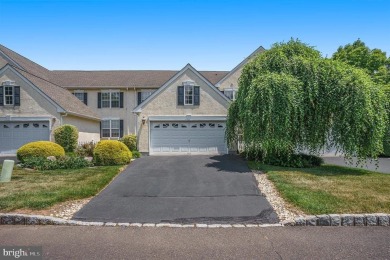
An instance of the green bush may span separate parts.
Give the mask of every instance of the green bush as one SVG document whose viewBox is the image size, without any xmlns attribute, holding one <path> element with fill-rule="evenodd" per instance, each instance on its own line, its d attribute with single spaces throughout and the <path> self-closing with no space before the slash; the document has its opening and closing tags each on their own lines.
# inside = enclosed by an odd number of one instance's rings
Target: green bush
<svg viewBox="0 0 390 260">
<path fill-rule="evenodd" d="M 137 149 L 137 139 L 136 135 L 130 134 L 122 137 L 119 141 L 123 142 L 129 149 L 129 150 L 133 152 L 134 151 Z"/>
<path fill-rule="evenodd" d="M 17 150 L 17 157 L 22 163 L 25 159 L 33 157 L 41 157 L 46 158 L 50 156 L 60 157 L 65 155 L 65 152 L 63 148 L 59 145 L 55 143 L 47 141 L 38 141 L 36 142 L 32 142 L 24 145 Z"/>
<path fill-rule="evenodd" d="M 78 134 L 79 136 L 78 130 L 75 126 L 66 124 L 55 128 L 54 133 L 55 142 L 63 147 L 66 152 L 74 152 L 77 146 L 78 142 Z"/>
<path fill-rule="evenodd" d="M 139 151 L 135 150 L 133 151 L 132 152 L 132 157 L 135 158 L 140 158 L 141 157 L 141 153 Z"/>
<path fill-rule="evenodd" d="M 94 162 L 98 165 L 121 165 L 126 164 L 130 162 L 132 157 L 132 154 L 126 145 L 119 141 L 113 140 L 104 140 L 99 142 L 96 146 L 94 150 Z"/>
<path fill-rule="evenodd" d="M 93 166 L 93 164 L 83 158 L 79 157 L 74 157 L 62 156 L 55 160 L 50 160 L 46 158 L 40 157 L 32 157 L 28 158 L 22 163 L 22 167 L 26 168 L 30 168 L 38 170 L 45 170 L 68 169 L 78 169 Z"/>
<path fill-rule="evenodd" d="M 323 159 L 317 156 L 304 154 L 303 153 L 287 155 L 272 155 L 264 156 L 259 153 L 252 151 L 251 152 L 241 153 L 246 159 L 251 160 L 259 161 L 266 164 L 285 167 L 302 168 L 308 168 L 312 167 L 319 166 L 324 163 Z"/>
<path fill-rule="evenodd" d="M 85 157 L 93 157 L 93 153 L 96 145 L 95 143 L 91 141 L 91 142 L 80 145 L 76 148 L 75 152 L 78 156 Z"/>
</svg>

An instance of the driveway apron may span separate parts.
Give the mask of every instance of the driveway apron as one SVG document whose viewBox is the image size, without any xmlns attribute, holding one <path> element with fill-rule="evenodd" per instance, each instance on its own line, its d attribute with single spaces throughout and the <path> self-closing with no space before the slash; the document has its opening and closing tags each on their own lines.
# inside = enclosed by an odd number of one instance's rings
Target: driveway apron
<svg viewBox="0 0 390 260">
<path fill-rule="evenodd" d="M 213 156 L 200 155 L 196 156 L 147 156 L 136 160 L 132 163 L 99 194 L 74 215 L 74 219 L 86 221 L 121 222 L 159 223 L 163 222 L 172 223 L 274 223 L 278 222 L 277 216 L 268 202 L 260 192 L 253 174 L 242 159 L 234 155 L 219 155 Z"/>
</svg>

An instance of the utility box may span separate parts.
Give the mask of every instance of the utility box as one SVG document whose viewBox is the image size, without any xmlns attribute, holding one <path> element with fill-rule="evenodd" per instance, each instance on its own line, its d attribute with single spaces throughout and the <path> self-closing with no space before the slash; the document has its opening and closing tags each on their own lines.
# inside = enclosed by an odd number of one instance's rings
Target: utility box
<svg viewBox="0 0 390 260">
<path fill-rule="evenodd" d="M 1 172 L 0 178 L 0 182 L 10 182 L 13 170 L 14 164 L 15 163 L 14 160 L 4 160 Z"/>
</svg>

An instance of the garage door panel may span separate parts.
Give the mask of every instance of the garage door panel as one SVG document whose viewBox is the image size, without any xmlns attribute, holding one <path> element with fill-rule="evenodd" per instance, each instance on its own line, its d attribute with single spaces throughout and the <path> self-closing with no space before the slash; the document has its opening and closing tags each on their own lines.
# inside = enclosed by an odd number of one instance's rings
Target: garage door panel
<svg viewBox="0 0 390 260">
<path fill-rule="evenodd" d="M 23 122 L 0 122 L 0 152 L 10 153 L 14 153 L 19 148 L 25 144 L 33 141 L 44 140 L 49 140 L 50 131 L 49 128 L 49 122 L 47 121 L 38 122 L 34 121 L 27 121 Z"/>
<path fill-rule="evenodd" d="M 224 138 L 225 134 L 225 123 L 217 122 L 192 122 L 188 123 L 184 122 L 151 122 L 151 149 L 152 153 L 189 153 L 193 154 L 202 153 L 227 153 L 227 148 L 226 143 Z"/>
</svg>

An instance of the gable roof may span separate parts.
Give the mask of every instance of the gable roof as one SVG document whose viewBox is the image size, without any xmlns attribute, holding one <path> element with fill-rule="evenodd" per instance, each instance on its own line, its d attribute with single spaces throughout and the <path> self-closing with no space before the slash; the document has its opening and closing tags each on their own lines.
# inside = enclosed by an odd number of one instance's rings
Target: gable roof
<svg viewBox="0 0 390 260">
<path fill-rule="evenodd" d="M 100 118 L 92 109 L 85 105 L 67 90 L 44 79 L 36 76 L 26 71 L 20 69 L 16 67 L 10 66 L 14 69 L 32 84 L 40 90 L 52 101 L 61 108 L 67 113 L 95 120 L 100 120 Z"/>
<path fill-rule="evenodd" d="M 5 59 L 8 60 L 8 63 L 13 66 L 22 69 L 40 77 L 48 80 L 49 78 L 50 71 L 42 66 L 34 62 L 15 52 L 2 45 L 0 45 L 0 53 L 2 53 L 5 55 Z"/>
<path fill-rule="evenodd" d="M 233 74 L 239 69 L 245 65 L 248 61 L 256 55 L 265 51 L 265 47 L 264 49 L 262 46 L 260 46 L 246 58 L 235 67 L 228 73 L 217 82 L 215 84 L 216 87 L 220 87 L 218 86 L 226 79 Z"/>
<path fill-rule="evenodd" d="M 225 100 L 227 104 L 231 102 L 224 94 L 220 91 L 206 78 L 199 72 L 189 64 L 187 64 L 183 69 L 178 72 L 172 77 L 149 97 L 143 102 L 133 109 L 133 113 L 141 112 L 143 107 L 144 107 L 153 100 L 153 99 L 167 88 L 169 87 L 171 83 L 172 83 L 182 75 L 188 70 L 190 70 L 197 76 L 202 80 L 213 90 Z"/>
<path fill-rule="evenodd" d="M 1 45 L 0 46 L 0 68 L 4 68 L 8 66 L 27 80 L 41 91 L 48 98 L 52 101 L 65 112 L 78 116 L 96 120 L 100 120 L 99 116 L 90 108 L 85 105 L 67 90 L 49 80 L 51 72 L 45 68 L 7 48 Z"/>
<path fill-rule="evenodd" d="M 51 74 L 52 81 L 66 88 L 107 88 L 111 87 L 126 88 L 128 87 L 133 88 L 159 88 L 179 71 L 167 70 L 124 70 L 102 71 L 79 71 L 53 70 Z M 201 71 L 200 73 L 205 77 L 213 84 L 217 82 L 227 74 L 227 71 Z"/>
</svg>

